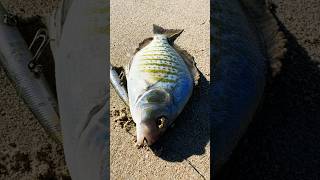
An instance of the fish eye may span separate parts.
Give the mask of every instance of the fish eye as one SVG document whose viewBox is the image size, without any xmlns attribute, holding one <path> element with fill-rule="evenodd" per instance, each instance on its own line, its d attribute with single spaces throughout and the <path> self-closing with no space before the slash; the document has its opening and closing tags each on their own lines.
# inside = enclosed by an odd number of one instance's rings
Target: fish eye
<svg viewBox="0 0 320 180">
<path fill-rule="evenodd" d="M 162 116 L 156 120 L 156 124 L 159 129 L 160 129 L 164 128 L 165 120 L 166 122 L 166 117 Z"/>
</svg>

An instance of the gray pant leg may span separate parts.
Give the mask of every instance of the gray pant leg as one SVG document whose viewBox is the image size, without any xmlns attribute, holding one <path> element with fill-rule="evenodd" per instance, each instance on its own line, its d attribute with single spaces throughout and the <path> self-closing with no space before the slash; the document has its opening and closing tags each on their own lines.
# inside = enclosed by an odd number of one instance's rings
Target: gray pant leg
<svg viewBox="0 0 320 180">
<path fill-rule="evenodd" d="M 56 81 L 62 130 L 63 136 L 63 143 L 66 160 L 72 179 L 79 180 L 84 180 L 107 179 L 108 166 L 108 156 L 107 149 L 109 146 L 109 132 L 108 132 L 109 119 L 107 110 L 109 105 L 108 96 L 108 78 L 107 33 L 106 28 L 108 23 L 106 10 L 108 5 L 106 1 L 96 0 L 74 0 L 70 8 L 62 30 L 60 42 L 55 54 Z"/>
</svg>

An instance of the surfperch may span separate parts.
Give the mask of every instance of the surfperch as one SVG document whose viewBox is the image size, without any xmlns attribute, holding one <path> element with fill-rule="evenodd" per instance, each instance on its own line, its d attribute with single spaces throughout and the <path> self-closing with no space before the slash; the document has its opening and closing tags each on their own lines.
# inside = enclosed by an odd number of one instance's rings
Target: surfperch
<svg viewBox="0 0 320 180">
<path fill-rule="evenodd" d="M 193 91 L 193 87 L 197 84 L 199 78 L 199 74 L 192 56 L 173 43 L 184 30 L 166 29 L 156 25 L 153 25 L 154 36 L 146 39 L 140 44 L 131 60 L 126 68 L 125 73 L 127 84 L 127 88 L 122 84 L 118 74 L 112 66 L 110 70 L 111 82 L 117 92 L 124 102 L 129 106 L 133 121 L 136 123 L 137 141 L 138 147 L 145 144 L 150 145 L 155 143 L 165 131 L 174 121 L 181 112 L 188 101 Z"/>
</svg>

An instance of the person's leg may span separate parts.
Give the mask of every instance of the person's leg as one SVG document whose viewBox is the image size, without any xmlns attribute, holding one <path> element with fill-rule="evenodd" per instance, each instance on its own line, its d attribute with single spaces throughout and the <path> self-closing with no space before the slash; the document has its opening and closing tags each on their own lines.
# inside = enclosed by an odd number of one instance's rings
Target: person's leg
<svg viewBox="0 0 320 180">
<path fill-rule="evenodd" d="M 63 26 L 60 40 L 55 53 L 56 84 L 57 90 L 62 130 L 64 150 L 67 164 L 72 178 L 77 180 L 82 179 L 87 180 L 102 179 L 106 179 L 108 168 L 108 157 L 107 149 L 109 145 L 109 134 L 108 129 L 109 119 L 107 110 L 109 105 L 108 97 L 108 67 L 107 63 L 108 59 L 107 25 L 108 7 L 107 1 L 95 0 L 90 1 L 86 0 L 74 0 L 69 9 Z"/>
</svg>

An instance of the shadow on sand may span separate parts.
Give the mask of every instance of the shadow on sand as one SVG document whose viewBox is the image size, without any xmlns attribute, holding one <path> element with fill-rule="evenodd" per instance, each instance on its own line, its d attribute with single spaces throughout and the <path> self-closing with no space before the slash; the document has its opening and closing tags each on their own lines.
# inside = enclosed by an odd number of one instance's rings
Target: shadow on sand
<svg viewBox="0 0 320 180">
<path fill-rule="evenodd" d="M 319 178 L 320 141 L 320 75 L 320 69 L 316 63 L 312 62 L 305 49 L 299 45 L 295 37 L 290 33 L 279 19 L 275 16 L 288 41 L 288 52 L 284 60 L 281 73 L 273 80 L 272 84 L 268 84 L 265 91 L 265 97 L 261 108 L 250 125 L 246 133 L 239 143 L 230 159 L 221 170 L 216 178 L 220 180 L 229 179 L 291 179 L 315 179 Z"/>
<path fill-rule="evenodd" d="M 209 87 L 209 83 L 200 72 L 200 81 L 198 86 L 194 88 L 193 94 L 185 108 L 175 122 L 175 126 L 167 131 L 161 139 L 161 140 L 151 147 L 152 151 L 158 156 L 163 159 L 169 161 L 176 161 L 181 162 L 189 157 L 193 155 L 200 155 L 205 153 L 205 146 L 209 143 L 210 138 L 209 105 L 207 93 Z"/>
</svg>

